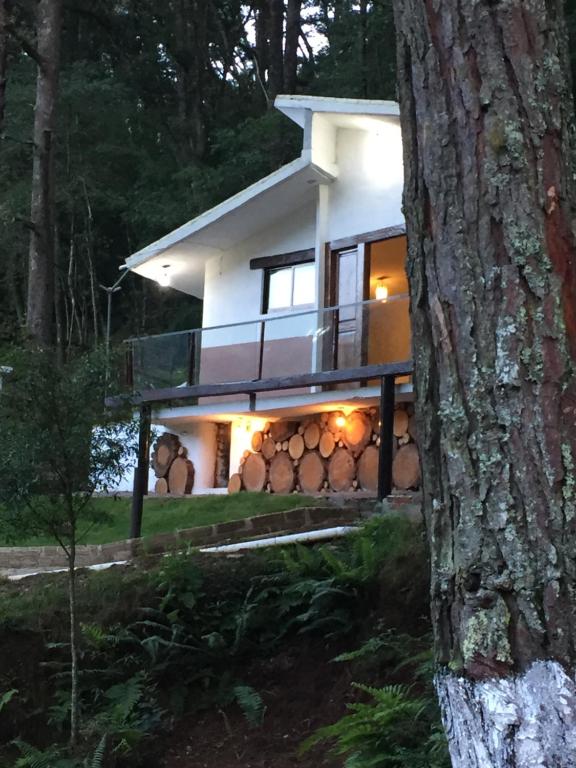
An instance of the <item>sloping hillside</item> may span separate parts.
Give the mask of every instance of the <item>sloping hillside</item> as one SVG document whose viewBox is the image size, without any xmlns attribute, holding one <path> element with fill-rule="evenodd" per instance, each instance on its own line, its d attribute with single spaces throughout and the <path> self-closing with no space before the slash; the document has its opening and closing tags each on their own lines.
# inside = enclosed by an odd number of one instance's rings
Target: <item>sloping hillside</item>
<svg viewBox="0 0 576 768">
<path fill-rule="evenodd" d="M 163 766 L 167 768 L 289 767 L 298 764 L 303 768 L 343 766 L 344 758 L 329 754 L 329 743 L 320 743 L 298 758 L 301 743 L 318 729 L 343 717 L 350 701 L 370 701 L 370 695 L 352 686 L 353 681 L 377 686 L 413 681 L 428 639 L 426 564 L 419 530 L 401 519 L 371 521 L 363 531 L 336 545 L 275 551 L 229 558 L 183 554 L 99 573 L 83 573 L 81 580 L 82 673 L 81 678 L 83 742 L 79 761 L 71 762 L 65 746 L 69 708 L 66 594 L 64 580 L 56 576 L 31 579 L 0 587 L 0 630 L 4 652 L 0 658 L 0 693 L 5 699 L 0 725 L 4 766 L 13 766 L 21 753 L 35 754 L 31 746 L 14 747 L 13 740 L 18 738 L 48 754 L 48 763 L 28 761 L 20 765 L 48 765 L 52 768 Z M 354 660 L 334 662 L 334 657 L 367 644 Z M 421 695 L 424 685 L 418 680 L 408 698 Z M 99 745 L 105 757 L 94 762 Z M 425 721 L 426 734 L 434 727 L 432 721 Z"/>
</svg>

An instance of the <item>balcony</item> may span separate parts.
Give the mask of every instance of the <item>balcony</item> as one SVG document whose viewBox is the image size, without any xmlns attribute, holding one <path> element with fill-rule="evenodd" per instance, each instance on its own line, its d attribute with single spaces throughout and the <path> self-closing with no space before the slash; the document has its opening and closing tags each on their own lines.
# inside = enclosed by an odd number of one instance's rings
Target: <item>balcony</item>
<svg viewBox="0 0 576 768">
<path fill-rule="evenodd" d="M 402 294 L 383 301 L 375 300 L 278 316 L 270 315 L 255 321 L 131 339 L 127 343 L 129 347 L 129 378 L 135 393 L 140 393 L 144 401 L 180 398 L 186 396 L 220 397 L 250 390 L 274 390 L 275 395 L 294 391 L 310 392 L 313 385 L 334 386 L 345 381 L 368 381 L 372 374 L 376 378 L 396 369 L 399 374 L 409 371 L 411 348 L 408 295 Z"/>
</svg>

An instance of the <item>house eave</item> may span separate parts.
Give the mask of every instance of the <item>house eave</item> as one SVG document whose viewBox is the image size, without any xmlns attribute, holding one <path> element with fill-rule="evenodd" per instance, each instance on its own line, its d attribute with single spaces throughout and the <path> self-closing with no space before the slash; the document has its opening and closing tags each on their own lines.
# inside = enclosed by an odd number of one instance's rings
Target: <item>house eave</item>
<svg viewBox="0 0 576 768">
<path fill-rule="evenodd" d="M 309 152 L 304 152 L 298 159 L 284 166 L 195 218 L 130 256 L 126 260 L 126 266 L 145 277 L 156 279 L 160 274 L 164 262 L 179 250 L 186 249 L 187 263 L 190 264 L 190 252 L 194 250 L 194 256 L 203 263 L 213 255 L 233 246 L 229 230 L 234 217 L 239 214 L 243 215 L 242 227 L 238 229 L 236 242 L 241 242 L 263 225 L 263 215 L 250 215 L 266 199 L 274 200 L 275 204 L 270 206 L 269 216 L 281 216 L 284 202 L 287 214 L 293 207 L 294 199 L 303 200 L 313 187 L 335 181 L 335 174 L 311 162 Z"/>
<path fill-rule="evenodd" d="M 394 101 L 313 96 L 285 95 L 280 94 L 275 98 L 274 107 L 305 129 L 307 112 L 320 113 L 329 113 L 343 115 L 361 115 L 387 117 L 398 117 L 400 113 L 398 103 Z"/>
</svg>

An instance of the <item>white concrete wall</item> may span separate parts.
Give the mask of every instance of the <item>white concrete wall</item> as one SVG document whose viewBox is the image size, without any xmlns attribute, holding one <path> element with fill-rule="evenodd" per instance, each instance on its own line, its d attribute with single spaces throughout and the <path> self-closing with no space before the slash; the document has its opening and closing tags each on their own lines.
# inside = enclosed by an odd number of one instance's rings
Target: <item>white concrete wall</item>
<svg viewBox="0 0 576 768">
<path fill-rule="evenodd" d="M 402 223 L 404 219 L 401 210 L 403 183 L 402 145 L 399 124 L 383 123 L 376 131 L 338 129 L 336 141 L 337 145 L 338 178 L 330 188 L 330 202 L 328 232 L 328 240 L 334 240 Z"/>
<path fill-rule="evenodd" d="M 251 439 L 254 432 L 262 430 L 266 422 L 266 419 L 250 416 L 236 418 L 232 423 L 231 430 L 230 471 L 230 475 L 236 473 L 245 450 L 251 450 Z"/>
<path fill-rule="evenodd" d="M 217 427 L 215 423 L 209 422 L 194 422 L 186 424 L 175 433 L 179 435 L 181 443 L 188 450 L 188 458 L 193 462 L 195 469 L 195 475 L 193 493 L 197 494 L 214 487 L 216 456 L 216 447 Z"/>
<path fill-rule="evenodd" d="M 315 211 L 313 206 L 308 206 L 296 211 L 290 216 L 254 237 L 242 243 L 235 249 L 212 259 L 206 264 L 203 315 L 203 327 L 209 327 L 255 320 L 261 317 L 263 279 L 263 270 L 250 270 L 249 263 L 252 258 L 275 255 L 314 247 L 315 231 Z M 214 346 L 227 343 L 257 341 L 257 326 L 244 329 L 234 329 L 234 340 L 225 334 L 205 334 L 203 341 L 204 346 Z"/>
<path fill-rule="evenodd" d="M 312 115 L 311 138 L 311 159 L 313 163 L 331 172 L 337 171 L 336 134 L 338 130 L 328 115 L 320 113 L 316 113 Z"/>
</svg>

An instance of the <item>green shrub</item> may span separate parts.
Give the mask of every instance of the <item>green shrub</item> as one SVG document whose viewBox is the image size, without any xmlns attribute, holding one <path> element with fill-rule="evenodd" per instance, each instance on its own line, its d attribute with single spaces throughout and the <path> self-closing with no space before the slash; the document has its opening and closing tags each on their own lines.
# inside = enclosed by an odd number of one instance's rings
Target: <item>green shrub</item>
<svg viewBox="0 0 576 768">
<path fill-rule="evenodd" d="M 353 683 L 353 687 L 367 697 L 366 701 L 355 702 L 348 705 L 348 714 L 335 723 L 321 728 L 302 745 L 302 753 L 324 742 L 330 743 L 332 753 L 345 758 L 344 768 L 449 768 L 450 764 L 432 682 L 433 662 L 430 636 L 415 637 L 389 629 L 385 630 L 380 626 L 380 633 L 369 638 L 358 649 L 338 655 L 333 661 L 352 663 L 357 670 L 363 667 L 373 672 L 384 663 L 387 667 L 388 676 L 394 676 L 402 672 L 418 683 L 419 693 L 415 692 L 414 686 L 390 685 L 381 688 Z"/>
<path fill-rule="evenodd" d="M 410 688 L 400 685 L 375 688 L 354 683 L 356 688 L 371 697 L 368 702 L 357 702 L 348 705 L 349 713 L 335 723 L 320 729 L 303 744 L 303 752 L 325 741 L 331 742 L 333 754 L 345 758 L 345 768 L 449 768 L 449 761 L 439 721 L 429 698 L 412 696 Z"/>
</svg>

